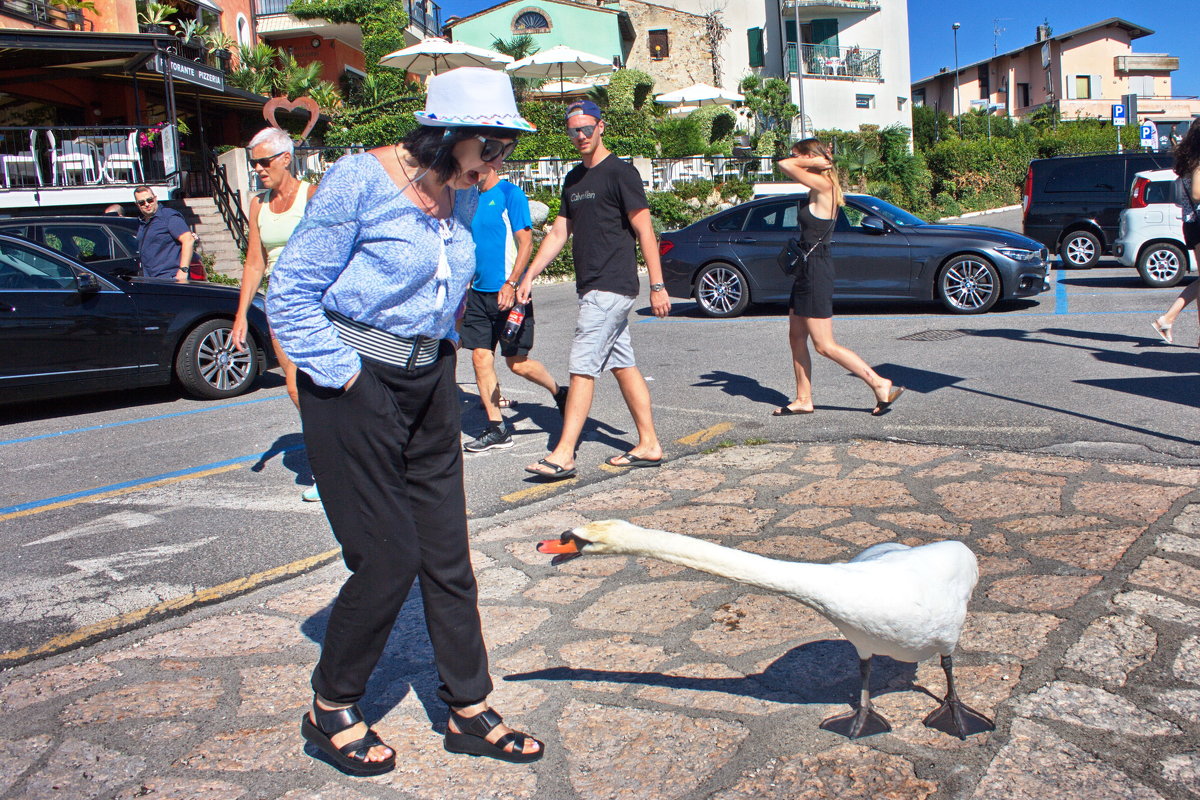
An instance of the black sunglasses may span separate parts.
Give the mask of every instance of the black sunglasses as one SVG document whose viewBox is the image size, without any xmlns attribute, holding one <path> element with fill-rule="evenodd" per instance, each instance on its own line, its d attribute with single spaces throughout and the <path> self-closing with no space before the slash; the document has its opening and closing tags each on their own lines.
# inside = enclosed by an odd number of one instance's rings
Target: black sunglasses
<svg viewBox="0 0 1200 800">
<path fill-rule="evenodd" d="M 487 138 L 483 136 L 475 136 L 482 144 L 480 156 L 481 160 L 485 162 L 490 162 L 497 159 L 504 160 L 508 158 L 512 153 L 517 145 L 517 140 L 506 142 L 500 140 Z"/>
<path fill-rule="evenodd" d="M 594 133 L 597 125 L 586 125 L 584 126 L 567 128 L 567 135 L 572 139 L 581 135 L 586 138 L 590 138 Z"/>
<path fill-rule="evenodd" d="M 255 166 L 266 169 L 277 158 L 285 153 L 287 151 L 281 151 L 271 156 L 262 158 L 253 158 L 249 159 L 249 163 L 253 166 Z"/>
<path fill-rule="evenodd" d="M 149 205 L 156 202 L 156 197 L 150 197 L 150 198 L 134 200 L 138 206 L 142 206 Z"/>
</svg>

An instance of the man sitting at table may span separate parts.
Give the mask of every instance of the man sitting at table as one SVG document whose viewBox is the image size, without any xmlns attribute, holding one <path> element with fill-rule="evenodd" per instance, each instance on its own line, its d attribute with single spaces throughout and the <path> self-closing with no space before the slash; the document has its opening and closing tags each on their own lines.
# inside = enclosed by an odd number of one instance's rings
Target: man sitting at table
<svg viewBox="0 0 1200 800">
<path fill-rule="evenodd" d="M 133 193 L 141 217 L 137 240 L 143 276 L 157 278 L 173 279 L 178 282 L 187 282 L 195 239 L 180 213 L 172 209 L 160 206 L 152 189 L 146 186 L 138 186 Z"/>
</svg>

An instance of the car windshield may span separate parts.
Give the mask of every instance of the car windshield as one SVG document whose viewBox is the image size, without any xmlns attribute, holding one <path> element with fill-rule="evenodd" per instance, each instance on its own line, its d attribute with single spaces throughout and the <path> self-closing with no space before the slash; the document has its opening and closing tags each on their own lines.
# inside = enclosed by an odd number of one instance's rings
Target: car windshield
<svg viewBox="0 0 1200 800">
<path fill-rule="evenodd" d="M 869 196 L 856 196 L 850 198 L 854 203 L 870 213 L 880 217 L 890 224 L 896 227 L 914 227 L 928 224 L 927 222 L 900 208 L 880 199 Z"/>
</svg>

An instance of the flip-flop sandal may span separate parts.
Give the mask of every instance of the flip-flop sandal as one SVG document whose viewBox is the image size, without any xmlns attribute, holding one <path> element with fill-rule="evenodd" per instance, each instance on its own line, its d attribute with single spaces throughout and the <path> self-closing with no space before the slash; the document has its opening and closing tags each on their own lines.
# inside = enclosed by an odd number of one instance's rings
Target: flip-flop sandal
<svg viewBox="0 0 1200 800">
<path fill-rule="evenodd" d="M 510 409 L 515 406 L 516 402 L 505 397 L 501 397 L 498 402 L 498 407 L 502 409 Z"/>
<path fill-rule="evenodd" d="M 395 751 L 389 758 L 379 761 L 366 760 L 366 756 L 371 748 L 377 746 L 387 746 L 371 728 L 362 738 L 339 747 L 333 744 L 332 737 L 364 720 L 357 704 L 345 708 L 333 710 L 320 709 L 314 702 L 313 713 L 316 722 L 306 713 L 303 718 L 301 731 L 303 737 L 329 758 L 337 768 L 352 776 L 370 776 L 383 774 L 395 768 Z"/>
<path fill-rule="evenodd" d="M 793 409 L 787 406 L 783 406 L 778 408 L 772 412 L 771 416 L 779 417 L 810 414 L 814 413 L 814 409 Z"/>
<path fill-rule="evenodd" d="M 552 471 L 548 472 L 530 467 L 526 467 L 525 471 L 535 476 L 550 480 L 561 480 L 574 477 L 576 473 L 576 468 L 565 468 L 560 465 L 552 463 L 545 459 L 541 459 L 536 464 L 547 468 Z"/>
<path fill-rule="evenodd" d="M 655 467 L 660 466 L 664 459 L 647 459 L 636 456 L 630 451 L 623 454 L 606 459 L 605 463 L 609 466 L 617 468 L 632 468 Z M 626 463 L 614 463 L 620 459 L 624 459 Z"/>
<path fill-rule="evenodd" d="M 530 763 L 541 759 L 546 748 L 540 740 L 519 731 L 509 731 L 493 743 L 486 740 L 487 734 L 504 721 L 494 709 L 489 708 L 473 717 L 464 717 L 451 709 L 450 715 L 461 732 L 456 733 L 447 728 L 444 741 L 445 750 L 452 753 L 489 757 L 512 763 Z M 537 751 L 528 753 L 524 752 L 525 743 L 529 739 L 539 744 Z"/>
<path fill-rule="evenodd" d="M 1151 323 L 1153 328 L 1163 341 L 1168 344 L 1173 344 L 1172 325 L 1168 324 L 1162 324 L 1158 318 Z"/>
<path fill-rule="evenodd" d="M 877 416 L 883 415 L 905 390 L 905 387 L 901 387 L 893 386 L 889 393 L 886 401 L 877 401 L 877 404 L 871 412 L 872 415 Z"/>
</svg>

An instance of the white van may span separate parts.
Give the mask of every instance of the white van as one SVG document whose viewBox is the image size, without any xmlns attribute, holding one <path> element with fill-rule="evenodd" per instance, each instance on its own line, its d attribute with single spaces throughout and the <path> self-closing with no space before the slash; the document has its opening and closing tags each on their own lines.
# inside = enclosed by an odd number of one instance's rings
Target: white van
<svg viewBox="0 0 1200 800">
<path fill-rule="evenodd" d="M 1172 169 L 1137 172 L 1131 187 L 1127 208 L 1121 212 L 1118 235 L 1113 247 L 1113 252 L 1119 262 L 1126 266 L 1136 266 L 1145 284 L 1154 287 L 1171 287 L 1179 283 L 1188 271 L 1195 271 L 1197 267 L 1195 255 L 1184 246 L 1182 226 L 1182 209 L 1172 202 L 1174 182 L 1177 176 Z"/>
</svg>

